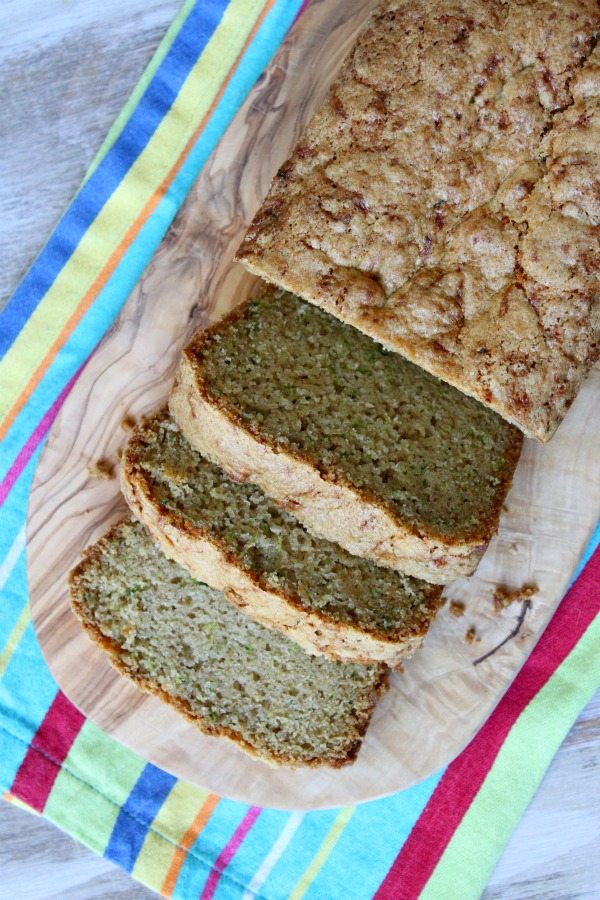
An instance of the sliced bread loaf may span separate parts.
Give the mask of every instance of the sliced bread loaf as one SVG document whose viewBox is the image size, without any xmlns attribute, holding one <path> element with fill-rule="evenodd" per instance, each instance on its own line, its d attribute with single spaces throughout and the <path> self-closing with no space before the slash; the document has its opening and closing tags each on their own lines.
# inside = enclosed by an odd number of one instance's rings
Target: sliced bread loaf
<svg viewBox="0 0 600 900">
<path fill-rule="evenodd" d="M 89 548 L 69 579 L 73 608 L 91 638 L 108 654 L 113 665 L 142 688 L 169 703 L 207 734 L 228 737 L 245 751 L 273 763 L 295 766 L 341 766 L 355 760 L 376 702 L 388 686 L 385 667 L 348 665 L 307 654 L 293 642 L 245 617 L 217 591 L 198 582 L 156 548 L 140 524 L 125 520 L 110 530 L 98 543 Z"/>
<path fill-rule="evenodd" d="M 432 582 L 443 583 L 472 572 L 498 524 L 499 516 L 522 447 L 521 433 L 490 410 L 393 353 L 389 353 L 364 334 L 290 294 L 266 288 L 260 297 L 244 304 L 217 325 L 198 333 L 184 352 L 170 401 L 170 411 L 191 444 L 238 481 L 255 483 L 314 532 L 340 544 L 349 551 Z"/>
<path fill-rule="evenodd" d="M 364 663 L 380 661 L 394 667 L 420 646 L 439 605 L 441 588 L 354 556 L 336 544 L 313 535 L 288 512 L 280 508 L 254 484 L 232 482 L 217 467 L 193 450 L 167 412 L 161 412 L 137 427 L 122 456 L 122 490 L 132 510 L 166 554 L 188 570 L 193 577 L 223 591 L 235 605 L 262 624 L 279 629 L 310 652 L 320 652 L 336 659 Z"/>
</svg>

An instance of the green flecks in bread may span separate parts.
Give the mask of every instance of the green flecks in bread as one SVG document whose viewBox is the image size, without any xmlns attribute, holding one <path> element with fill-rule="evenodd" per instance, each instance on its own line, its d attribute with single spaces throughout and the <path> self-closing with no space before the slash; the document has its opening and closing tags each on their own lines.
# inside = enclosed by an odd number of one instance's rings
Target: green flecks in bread
<svg viewBox="0 0 600 900">
<path fill-rule="evenodd" d="M 303 612 L 319 612 L 331 623 L 340 627 L 350 625 L 365 634 L 380 635 L 392 641 L 410 640 L 424 635 L 439 605 L 441 588 L 379 566 L 372 562 L 352 555 L 338 545 L 313 535 L 292 515 L 279 507 L 252 483 L 234 483 L 216 466 L 192 449 L 167 412 L 161 412 L 145 422 L 134 434 L 124 454 L 124 476 L 129 483 L 140 484 L 145 497 L 171 525 L 182 530 L 187 525 L 195 526 L 224 552 L 235 567 L 251 576 L 264 589 L 289 599 L 301 616 Z M 176 539 L 171 531 L 171 555 L 177 558 Z M 185 558 L 178 559 L 185 566 Z"/>
<path fill-rule="evenodd" d="M 290 294 L 268 290 L 206 336 L 199 335 L 205 388 L 219 404 L 235 413 L 251 433 L 268 438 L 279 450 L 300 454 L 328 477 L 345 481 L 389 508 L 393 514 L 419 531 L 454 542 L 476 534 L 486 541 L 495 529 L 499 512 L 521 448 L 521 435 L 495 413 L 397 355 L 386 351 L 363 333 Z"/>
<path fill-rule="evenodd" d="M 355 759 L 376 701 L 386 686 L 385 667 L 348 665 L 309 655 L 284 637 L 251 621 L 226 601 L 222 594 L 196 581 L 156 549 L 141 525 L 126 520 L 113 528 L 104 538 L 85 552 L 84 559 L 71 575 L 70 589 L 74 609 L 93 639 L 106 649 L 115 665 L 145 689 L 159 693 L 192 719 L 204 733 L 227 735 L 247 750 L 270 761 L 295 765 L 342 765 Z"/>
</svg>

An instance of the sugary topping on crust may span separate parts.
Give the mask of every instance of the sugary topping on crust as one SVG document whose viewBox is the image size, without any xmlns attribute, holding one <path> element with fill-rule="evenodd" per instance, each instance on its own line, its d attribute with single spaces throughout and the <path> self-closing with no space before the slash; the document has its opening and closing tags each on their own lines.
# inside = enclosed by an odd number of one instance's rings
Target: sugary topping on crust
<svg viewBox="0 0 600 900">
<path fill-rule="evenodd" d="M 600 25 L 599 4 L 593 0 L 514 2 L 385 2 L 377 9 L 289 161 L 282 167 L 239 252 L 253 270 L 319 304 L 497 409 L 529 434 L 547 438 L 563 416 L 587 370 L 597 358 L 600 332 L 599 287 L 600 231 L 600 53 L 593 42 Z"/>
</svg>

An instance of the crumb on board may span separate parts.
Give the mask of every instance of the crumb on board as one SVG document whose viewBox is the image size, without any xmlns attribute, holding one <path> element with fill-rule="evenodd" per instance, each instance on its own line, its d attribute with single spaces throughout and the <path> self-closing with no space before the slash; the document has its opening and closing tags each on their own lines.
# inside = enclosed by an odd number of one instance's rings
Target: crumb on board
<svg viewBox="0 0 600 900">
<path fill-rule="evenodd" d="M 474 625 L 470 626 L 465 635 L 465 640 L 468 644 L 472 644 L 477 641 L 479 643 L 480 639 L 477 635 L 476 629 Z"/>
<path fill-rule="evenodd" d="M 494 611 L 498 614 L 504 609 L 515 602 L 521 602 L 530 599 L 538 590 L 537 585 L 525 584 L 519 588 L 511 589 L 500 584 L 495 590 L 493 596 L 493 601 Z"/>
<path fill-rule="evenodd" d="M 465 612 L 465 606 L 464 602 L 456 600 L 452 600 L 450 603 L 449 610 L 450 614 L 455 617 L 462 617 Z"/>
<path fill-rule="evenodd" d="M 99 479 L 109 480 L 115 477 L 114 474 L 114 466 L 112 462 L 106 459 L 101 459 L 87 465 L 87 471 L 92 478 Z"/>
<path fill-rule="evenodd" d="M 136 426 L 136 422 L 135 418 L 131 414 L 127 414 L 121 421 L 121 426 L 124 430 L 128 431 L 132 431 Z"/>
</svg>

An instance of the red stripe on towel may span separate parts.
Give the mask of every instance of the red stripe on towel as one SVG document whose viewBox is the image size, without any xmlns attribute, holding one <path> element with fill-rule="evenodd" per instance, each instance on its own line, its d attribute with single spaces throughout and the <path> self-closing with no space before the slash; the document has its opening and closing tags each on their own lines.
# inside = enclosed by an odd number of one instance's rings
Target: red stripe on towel
<svg viewBox="0 0 600 900">
<path fill-rule="evenodd" d="M 375 895 L 375 900 L 416 900 L 427 883 L 455 832 L 481 787 L 514 723 L 572 650 L 600 611 L 600 549 L 598 549 L 566 595 L 530 656 L 503 698 L 470 744 L 448 767 Z"/>
<path fill-rule="evenodd" d="M 11 793 L 37 811 L 42 813 L 62 764 L 73 744 L 85 721 L 85 717 L 77 710 L 60 690 L 56 696 L 37 731 L 10 788 Z"/>
</svg>

